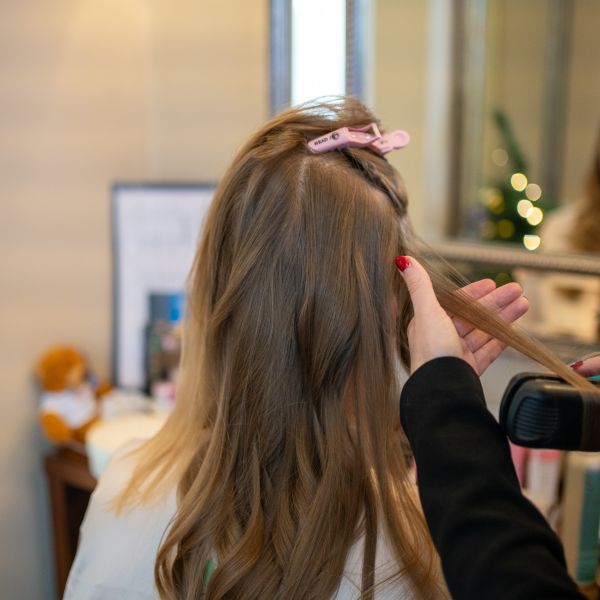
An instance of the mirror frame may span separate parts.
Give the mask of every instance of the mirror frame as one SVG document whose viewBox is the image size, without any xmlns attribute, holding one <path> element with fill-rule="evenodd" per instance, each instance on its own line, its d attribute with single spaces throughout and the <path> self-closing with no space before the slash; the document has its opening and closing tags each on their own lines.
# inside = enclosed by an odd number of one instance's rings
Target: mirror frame
<svg viewBox="0 0 600 600">
<path fill-rule="evenodd" d="M 270 0 L 270 45 L 269 50 L 270 72 L 270 114 L 274 115 L 289 107 L 291 100 L 292 4 L 292 0 Z M 368 88 L 367 81 L 369 76 L 367 69 L 369 48 L 367 42 L 371 25 L 371 0 L 346 0 L 346 85 L 345 93 L 365 100 L 365 95 Z"/>
</svg>

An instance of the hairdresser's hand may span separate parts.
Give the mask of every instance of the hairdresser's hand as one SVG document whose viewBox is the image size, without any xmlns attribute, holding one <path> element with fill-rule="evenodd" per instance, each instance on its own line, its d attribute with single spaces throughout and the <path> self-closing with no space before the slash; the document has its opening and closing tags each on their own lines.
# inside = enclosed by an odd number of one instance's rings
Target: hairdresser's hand
<svg viewBox="0 0 600 600">
<path fill-rule="evenodd" d="M 428 275 L 421 265 L 414 258 L 408 258 L 408 262 L 402 273 L 407 285 L 413 304 L 415 315 L 409 326 L 408 337 L 411 354 L 411 372 L 429 360 L 442 356 L 455 356 L 466 360 L 480 375 L 493 362 L 504 349 L 504 345 L 487 334 L 459 319 L 451 319 L 438 303 Z M 498 308 L 501 316 L 508 322 L 514 321 L 526 312 L 528 305 L 527 301 L 522 295 L 522 289 L 516 284 L 509 284 L 496 289 L 493 280 L 482 280 L 465 287 L 464 291 L 487 306 Z M 403 264 L 401 260 L 396 262 L 400 269 Z"/>
<path fill-rule="evenodd" d="M 413 305 L 414 315 L 408 326 L 407 332 L 411 361 L 410 369 L 411 373 L 417 370 L 423 364 L 435 358 L 446 356 L 462 357 L 474 367 L 473 357 L 467 351 L 464 343 L 459 336 L 452 320 L 439 303 L 433 289 L 431 281 L 426 271 L 413 257 L 401 257 L 396 258 L 396 264 L 404 279 Z"/>
<path fill-rule="evenodd" d="M 523 294 L 523 290 L 518 283 L 512 282 L 497 288 L 494 281 L 490 279 L 483 279 L 472 283 L 462 288 L 464 292 L 485 306 L 492 309 L 507 323 L 513 323 L 526 313 L 529 307 L 529 302 Z M 478 369 L 479 375 L 502 353 L 506 345 L 485 332 L 476 328 L 468 322 L 458 317 L 452 318 L 459 335 L 465 342 L 468 349 L 476 356 Z"/>
<path fill-rule="evenodd" d="M 589 377 L 597 375 L 600 375 L 600 355 L 596 355 L 589 358 L 578 361 L 570 365 L 577 373 L 585 377 Z"/>
</svg>

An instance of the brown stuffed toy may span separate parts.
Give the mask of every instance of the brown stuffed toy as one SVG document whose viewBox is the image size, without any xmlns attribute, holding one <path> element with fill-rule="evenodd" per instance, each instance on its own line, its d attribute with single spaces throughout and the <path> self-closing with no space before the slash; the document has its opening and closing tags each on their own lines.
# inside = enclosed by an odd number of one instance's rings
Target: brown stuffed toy
<svg viewBox="0 0 600 600">
<path fill-rule="evenodd" d="M 51 349 L 40 358 L 36 366 L 36 376 L 42 391 L 40 402 L 39 418 L 43 432 L 50 441 L 59 444 L 76 444 L 85 442 L 85 433 L 97 419 L 98 410 L 94 390 L 87 379 L 88 373 L 87 363 L 83 356 L 77 349 L 67 346 L 58 346 Z"/>
</svg>

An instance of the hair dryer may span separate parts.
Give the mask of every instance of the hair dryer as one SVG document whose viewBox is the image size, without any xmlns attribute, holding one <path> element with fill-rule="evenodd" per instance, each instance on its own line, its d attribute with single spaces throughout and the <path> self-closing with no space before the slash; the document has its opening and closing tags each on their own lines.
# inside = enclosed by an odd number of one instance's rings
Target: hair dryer
<svg viewBox="0 0 600 600">
<path fill-rule="evenodd" d="M 600 451 L 600 382 L 594 381 L 598 388 L 598 394 L 579 391 L 556 375 L 538 373 L 520 373 L 513 377 L 506 388 L 501 402 L 499 420 L 502 427 L 511 441 L 518 445 L 533 448 L 546 448 L 566 450 Z"/>
</svg>

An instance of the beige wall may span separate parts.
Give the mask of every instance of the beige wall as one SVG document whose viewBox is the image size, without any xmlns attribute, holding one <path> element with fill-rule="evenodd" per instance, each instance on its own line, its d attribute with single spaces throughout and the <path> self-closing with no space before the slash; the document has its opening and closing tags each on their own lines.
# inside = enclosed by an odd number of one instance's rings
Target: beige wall
<svg viewBox="0 0 600 600">
<path fill-rule="evenodd" d="M 400 152 L 391 153 L 387 158 L 402 175 L 409 196 L 409 213 L 416 232 L 429 242 L 445 237 L 449 212 L 450 191 L 448 186 L 450 163 L 447 149 L 451 147 L 450 109 L 452 22 L 453 0 L 372 0 L 373 37 L 370 101 L 377 115 L 388 130 L 402 128 L 411 134 L 411 143 Z"/>
<path fill-rule="evenodd" d="M 45 488 L 40 455 L 46 449 L 36 426 L 36 395 L 30 379 L 35 358 L 46 348 L 62 341 L 76 344 L 87 353 L 98 376 L 109 375 L 111 318 L 111 267 L 109 187 L 114 180 L 216 180 L 247 133 L 268 116 L 268 3 L 264 0 L 149 2 L 141 0 L 71 1 L 5 0 L 0 6 L 0 322 L 2 337 L 0 364 L 1 395 L 0 458 L 0 597 L 25 599 L 53 597 Z"/>
<path fill-rule="evenodd" d="M 411 143 L 400 152 L 391 153 L 387 159 L 401 172 L 409 194 L 409 213 L 418 231 L 427 236 L 428 224 L 424 209 L 426 189 L 424 166 L 426 127 L 427 44 L 428 2 L 420 0 L 373 0 L 373 71 L 373 108 L 387 130 L 404 129 L 411 134 Z"/>
</svg>

